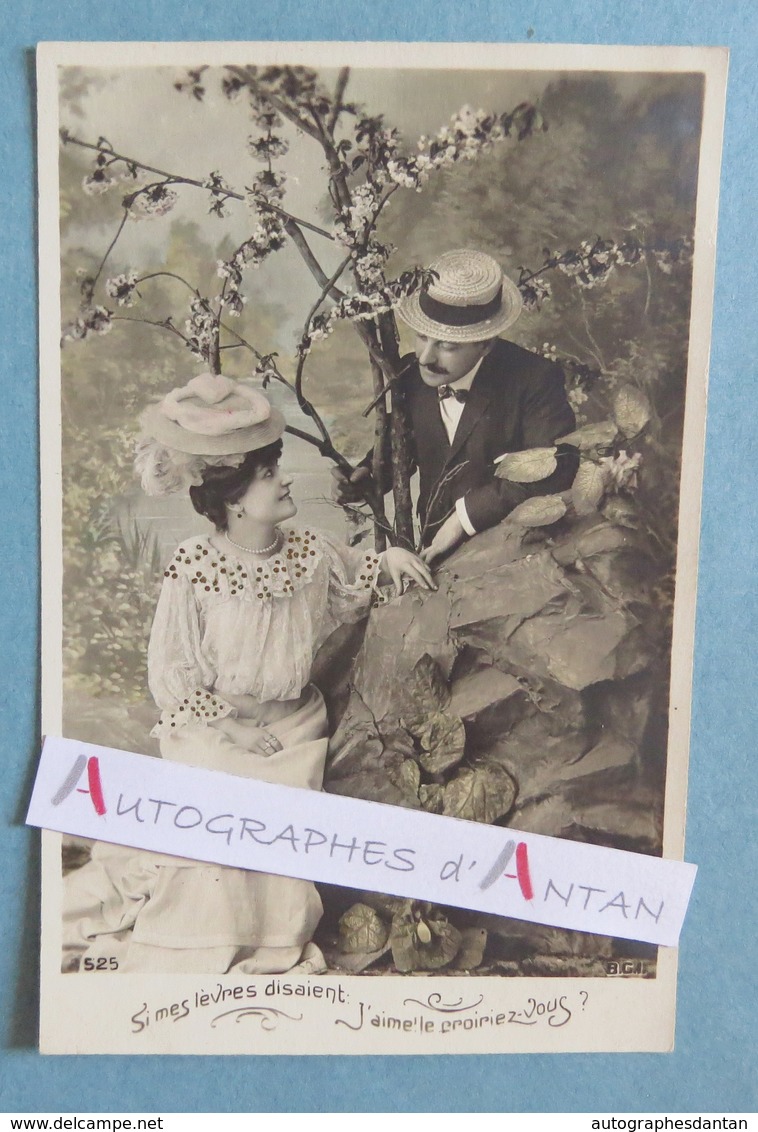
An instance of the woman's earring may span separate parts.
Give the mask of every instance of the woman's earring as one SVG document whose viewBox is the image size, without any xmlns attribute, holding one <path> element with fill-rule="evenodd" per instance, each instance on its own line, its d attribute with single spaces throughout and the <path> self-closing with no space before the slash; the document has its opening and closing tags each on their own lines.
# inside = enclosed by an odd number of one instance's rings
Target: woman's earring
<svg viewBox="0 0 758 1132">
<path fill-rule="evenodd" d="M 241 520 L 244 517 L 245 513 L 244 508 L 240 508 L 235 511 L 236 518 Z"/>
</svg>

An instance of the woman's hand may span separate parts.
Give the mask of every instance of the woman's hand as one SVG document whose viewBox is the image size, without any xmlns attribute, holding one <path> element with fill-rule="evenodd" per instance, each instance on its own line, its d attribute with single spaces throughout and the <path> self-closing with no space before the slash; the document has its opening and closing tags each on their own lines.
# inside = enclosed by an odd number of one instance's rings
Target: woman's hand
<svg viewBox="0 0 758 1132">
<path fill-rule="evenodd" d="M 248 751 L 267 757 L 283 749 L 279 740 L 269 731 L 264 727 L 259 726 L 254 722 L 227 717 L 209 724 L 220 730 L 237 745 Z"/>
<path fill-rule="evenodd" d="M 412 581 L 429 590 L 437 590 L 428 566 L 419 557 L 407 550 L 397 547 L 389 547 L 381 557 L 381 566 L 380 581 L 385 582 L 390 578 L 394 585 L 395 591 L 398 596 L 404 592 L 406 580 Z"/>
</svg>

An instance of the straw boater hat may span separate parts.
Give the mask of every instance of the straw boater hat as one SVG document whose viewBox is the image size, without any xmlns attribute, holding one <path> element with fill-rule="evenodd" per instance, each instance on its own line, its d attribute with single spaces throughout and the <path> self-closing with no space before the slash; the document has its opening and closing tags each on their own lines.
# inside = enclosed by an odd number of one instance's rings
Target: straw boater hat
<svg viewBox="0 0 758 1132">
<path fill-rule="evenodd" d="M 206 373 L 194 378 L 185 386 L 173 390 L 159 402 L 148 407 L 140 418 L 141 434 L 137 448 L 136 467 L 147 493 L 153 495 L 168 494 L 201 482 L 204 469 L 213 465 L 238 466 L 247 453 L 267 446 L 281 438 L 285 428 L 284 416 L 259 391 L 223 376 Z"/>
<path fill-rule="evenodd" d="M 488 254 L 474 250 L 461 249 L 445 253 L 430 266 L 438 277 L 426 288 L 416 291 L 399 305 L 398 312 L 403 320 L 418 333 L 435 340 L 465 343 L 483 341 L 496 337 L 515 322 L 521 312 L 522 302 L 518 288 L 504 273 L 499 264 Z"/>
</svg>

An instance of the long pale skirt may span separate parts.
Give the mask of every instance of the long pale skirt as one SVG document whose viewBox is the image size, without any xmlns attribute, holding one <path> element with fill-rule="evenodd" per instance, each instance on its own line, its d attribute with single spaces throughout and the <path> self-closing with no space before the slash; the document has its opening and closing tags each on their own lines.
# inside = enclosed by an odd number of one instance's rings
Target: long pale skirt
<svg viewBox="0 0 758 1132">
<path fill-rule="evenodd" d="M 64 953 L 116 961 L 119 970 L 130 972 L 221 973 L 232 969 L 251 974 L 286 971 L 296 967 L 306 972 L 320 969 L 320 953 L 309 943 L 324 910 L 313 882 L 200 862 L 97 842 L 89 863 L 67 877 L 64 904 Z M 312 686 L 304 703 L 292 715 L 266 728 L 281 742 L 283 750 L 266 757 L 243 749 L 214 728 L 187 726 L 161 740 L 161 754 L 167 759 L 270 782 L 316 790 L 321 788 L 327 748 L 327 717 L 321 694 Z"/>
</svg>

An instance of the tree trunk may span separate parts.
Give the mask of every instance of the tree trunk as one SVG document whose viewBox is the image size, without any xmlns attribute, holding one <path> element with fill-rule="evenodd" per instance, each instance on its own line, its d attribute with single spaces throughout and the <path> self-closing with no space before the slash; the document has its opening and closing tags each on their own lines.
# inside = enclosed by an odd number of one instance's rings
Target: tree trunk
<svg viewBox="0 0 758 1132">
<path fill-rule="evenodd" d="M 382 485 L 385 481 L 385 439 L 388 427 L 388 417 L 384 398 L 380 397 L 375 409 L 374 440 L 372 459 L 372 478 L 375 488 L 379 510 L 384 514 Z M 374 507 L 374 543 L 376 552 L 380 552 L 386 549 L 386 533 L 376 519 L 376 507 Z M 384 386 L 384 375 L 377 361 L 372 357 L 370 361 L 375 397 Z"/>
<path fill-rule="evenodd" d="M 215 330 L 211 347 L 209 354 L 209 368 L 212 374 L 217 375 L 221 375 L 221 360 L 220 339 L 221 331 L 220 320 L 221 316 L 220 312 L 215 323 Z"/>
<path fill-rule="evenodd" d="M 398 544 L 413 550 L 415 543 L 410 483 L 411 473 L 411 435 L 404 391 L 400 382 L 395 382 L 392 391 L 392 411 L 390 420 L 391 436 L 391 459 L 393 494 L 395 509 L 395 529 Z M 382 351 L 396 373 L 400 369 L 399 339 L 393 314 L 386 314 L 379 318 L 379 334 Z"/>
</svg>

